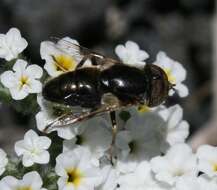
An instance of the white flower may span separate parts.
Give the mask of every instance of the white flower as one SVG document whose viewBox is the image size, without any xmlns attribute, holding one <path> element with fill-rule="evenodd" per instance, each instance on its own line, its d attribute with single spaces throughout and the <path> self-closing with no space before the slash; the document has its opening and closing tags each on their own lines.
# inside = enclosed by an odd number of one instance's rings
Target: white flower
<svg viewBox="0 0 217 190">
<path fill-rule="evenodd" d="M 165 124 L 165 138 L 166 140 L 171 146 L 178 143 L 184 143 L 185 139 L 188 137 L 189 133 L 189 125 L 187 122 L 187 121 L 182 120 L 183 116 L 183 110 L 180 105 L 175 105 L 168 108 L 165 107 L 165 108 L 158 111 L 159 115 L 163 118 L 166 123 Z"/>
<path fill-rule="evenodd" d="M 57 116 L 54 114 L 55 110 L 53 103 L 47 101 L 40 95 L 42 94 L 38 94 L 37 99 L 38 104 L 40 105 L 41 111 L 37 113 L 35 117 L 36 119 L 36 123 L 38 130 L 43 131 L 46 127 L 46 126 L 55 120 L 58 116 Z M 50 132 L 55 131 L 57 131 L 58 136 L 64 139 L 65 139 L 69 140 L 75 137 L 79 128 L 80 124 L 76 124 L 76 125 L 64 127 L 53 128 Z"/>
<path fill-rule="evenodd" d="M 77 44 L 78 44 L 78 42 L 68 37 L 65 37 L 57 42 L 57 44 L 54 43 L 50 41 L 45 41 L 41 42 L 40 52 L 41 56 L 41 58 L 45 60 L 46 62 L 44 66 L 45 70 L 47 71 L 50 76 L 55 77 L 65 72 L 72 71 L 74 70 L 81 59 L 81 54 L 80 56 L 78 52 L 73 51 L 73 48 L 70 48 L 70 43 Z"/>
<path fill-rule="evenodd" d="M 176 85 L 174 87 L 178 93 L 180 97 L 185 97 L 189 94 L 188 89 L 185 85 L 181 83 L 186 79 L 186 71 L 182 65 L 178 62 L 173 60 L 167 56 L 164 52 L 159 52 L 157 55 L 156 62 L 153 64 L 157 65 L 163 69 L 166 73 L 168 77 L 169 82 Z M 171 95 L 175 92 L 171 89 L 170 93 L 169 94 Z"/>
<path fill-rule="evenodd" d="M 217 147 L 215 147 L 208 145 L 203 145 L 199 147 L 197 151 L 197 156 L 199 160 L 199 162 L 198 166 L 199 170 L 205 173 L 210 177 L 217 176 Z"/>
<path fill-rule="evenodd" d="M 124 189 L 135 190 L 164 190 L 162 189 L 168 190 L 168 188 L 166 188 L 166 185 L 161 184 L 156 181 L 153 176 L 150 165 L 147 161 L 142 161 L 133 172 L 120 176 L 118 182 L 120 186 L 120 190 L 126 190 Z"/>
<path fill-rule="evenodd" d="M 175 190 L 217 190 L 217 183 L 213 180 L 209 178 L 205 175 L 201 175 L 198 177 L 183 177 L 181 178 L 177 181 Z"/>
<path fill-rule="evenodd" d="M 94 188 L 100 185 L 102 181 L 102 179 L 99 168 L 93 165 L 90 160 L 91 160 L 91 154 L 88 149 L 81 147 L 77 148 L 72 151 L 70 151 L 60 154 L 56 159 L 56 165 L 55 170 L 58 176 L 61 176 L 58 180 L 58 184 L 59 190 L 74 190 L 74 189 L 78 190 L 82 190 L 86 189 L 90 190 L 94 190 Z"/>
<path fill-rule="evenodd" d="M 5 190 L 47 190 L 44 188 L 42 188 L 42 184 L 43 184 L 42 180 L 40 176 L 36 171 L 31 171 L 33 172 L 26 173 L 23 177 L 23 179 L 19 180 L 12 176 L 7 176 L 3 178 L 0 182 L 0 189 Z"/>
<path fill-rule="evenodd" d="M 201 189 L 202 190 L 206 189 L 209 190 L 217 190 L 217 178 L 215 177 L 210 178 L 210 177 L 205 174 L 203 174 L 199 176 L 198 179 Z"/>
<path fill-rule="evenodd" d="M 164 134 L 162 131 L 162 127 L 163 119 L 154 113 L 148 112 L 144 114 L 135 115 L 127 121 L 125 126 L 125 130 L 118 132 L 116 139 L 116 146 L 118 149 L 118 154 L 117 167 L 120 171 L 124 173 L 129 172 L 134 170 L 138 163 L 144 160 L 148 160 L 154 156 L 158 156 L 161 152 L 161 148 L 165 142 L 164 141 Z"/>
<path fill-rule="evenodd" d="M 199 182 L 198 178 L 194 176 L 192 177 L 186 176 L 188 177 L 183 177 L 178 180 L 177 181 L 175 190 L 204 190 L 206 189 L 202 189 L 201 184 Z"/>
<path fill-rule="evenodd" d="M 148 57 L 149 59 L 149 56 L 146 51 L 140 50 L 139 45 L 132 41 L 127 41 L 125 45 L 119 45 L 115 48 L 115 52 L 118 56 L 123 62 L 124 63 L 128 65 L 137 67 L 142 68 L 144 67 L 146 63 L 143 61 L 146 60 Z"/>
<path fill-rule="evenodd" d="M 63 146 L 63 151 L 68 151 L 73 149 L 77 145 L 88 148 L 92 155 L 94 160 L 97 160 L 103 156 L 104 154 L 109 148 L 112 142 L 112 136 L 111 131 L 108 130 L 108 128 L 111 124 L 107 122 L 104 118 L 102 118 L 96 117 L 98 118 L 93 118 L 87 121 L 81 123 L 77 132 L 76 136 L 70 140 L 65 140 Z"/>
<path fill-rule="evenodd" d="M 169 185 L 173 185 L 180 177 L 187 176 L 196 176 L 198 172 L 197 169 L 197 161 L 196 157 L 192 152 L 191 148 L 188 145 L 184 144 L 177 144 L 173 146 L 172 146 L 164 156 L 158 156 L 152 159 L 151 162 L 152 170 L 154 171 L 156 179 L 160 181 L 168 183 Z"/>
<path fill-rule="evenodd" d="M 13 71 L 5 71 L 0 77 L 2 83 L 5 87 L 9 88 L 10 93 L 13 99 L 18 100 L 24 99 L 30 93 L 40 93 L 42 89 L 42 85 L 41 83 L 38 79 L 42 78 L 43 71 L 41 67 L 37 65 L 31 65 L 27 66 L 27 62 L 23 60 L 19 59 L 18 59 L 14 65 L 13 67 Z"/>
<path fill-rule="evenodd" d="M 102 184 L 95 189 L 98 190 L 115 190 L 118 184 L 118 179 L 119 175 L 116 169 L 114 168 L 110 165 L 108 165 L 104 166 L 101 170 L 101 173 L 100 171 L 102 178 L 103 176 L 102 183 Z"/>
<path fill-rule="evenodd" d="M 8 164 L 8 160 L 7 155 L 4 150 L 0 149 L 0 175 L 2 175 L 4 173 L 6 165 Z"/>
<path fill-rule="evenodd" d="M 4 58 L 5 60 L 9 61 L 18 57 L 18 54 L 22 52 L 27 46 L 28 45 L 27 41 L 23 38 L 21 36 L 20 31 L 16 28 L 12 28 L 5 34 L 0 34 L 0 58 Z"/>
<path fill-rule="evenodd" d="M 48 151 L 46 151 L 50 146 L 51 145 L 51 141 L 48 137 L 42 136 L 38 136 L 37 133 L 32 130 L 30 130 L 24 134 L 24 140 L 21 140 L 15 143 L 15 151 L 18 156 L 24 155 L 23 156 L 22 161 L 24 166 L 27 167 L 31 166 L 35 163 L 42 164 L 46 164 L 49 162 L 50 156 Z"/>
</svg>

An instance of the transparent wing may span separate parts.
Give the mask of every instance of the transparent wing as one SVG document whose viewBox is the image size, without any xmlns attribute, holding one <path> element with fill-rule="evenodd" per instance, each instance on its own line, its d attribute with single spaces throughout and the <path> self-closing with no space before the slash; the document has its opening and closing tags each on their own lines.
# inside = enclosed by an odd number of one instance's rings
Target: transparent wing
<svg viewBox="0 0 217 190">
<path fill-rule="evenodd" d="M 45 133 L 47 133 L 51 131 L 56 128 L 66 127 L 70 127 L 73 124 L 83 121 L 87 120 L 95 116 L 98 116 L 103 114 L 106 113 L 118 110 L 124 108 L 132 106 L 132 104 L 126 104 L 124 105 L 118 98 L 113 95 L 109 93 L 107 94 L 105 94 L 102 99 L 102 103 L 100 107 L 91 110 L 87 110 L 82 112 L 71 112 L 64 114 L 57 118 L 49 124 L 48 124 L 44 130 Z"/>
<path fill-rule="evenodd" d="M 68 39 L 70 38 L 65 38 L 61 39 L 56 37 L 52 37 L 51 39 L 55 40 L 57 47 L 58 47 L 69 53 L 73 53 L 71 54 L 79 56 L 80 55 L 82 56 L 93 55 L 99 58 L 105 58 L 105 56 L 101 54 L 95 52 L 89 49 L 78 44 L 73 40 Z"/>
<path fill-rule="evenodd" d="M 115 64 L 120 64 L 121 62 L 117 60 L 104 56 L 104 55 L 93 51 L 76 43 L 76 41 L 72 40 L 69 38 L 65 38 L 61 39 L 56 37 L 52 37 L 53 40 L 55 40 L 57 47 L 62 50 L 74 56 L 80 57 L 82 59 L 83 57 L 87 57 L 91 59 L 95 62 L 95 60 L 101 60 L 97 63 L 103 64 L 110 63 L 108 62 Z"/>
</svg>

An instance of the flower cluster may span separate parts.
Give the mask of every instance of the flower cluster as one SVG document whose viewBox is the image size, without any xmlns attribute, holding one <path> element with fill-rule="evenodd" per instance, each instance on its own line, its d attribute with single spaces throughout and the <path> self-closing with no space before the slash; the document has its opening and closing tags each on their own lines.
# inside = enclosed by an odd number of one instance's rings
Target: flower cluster
<svg viewBox="0 0 217 190">
<path fill-rule="evenodd" d="M 94 117 L 74 125 L 65 127 L 52 128 L 48 138 L 45 134 L 39 135 L 33 130 L 26 131 L 24 139 L 15 143 L 14 149 L 19 159 L 9 159 L 4 151 L 0 148 L 0 189 L 11 190 L 116 190 L 188 190 L 201 189 L 217 190 L 217 148 L 209 145 L 202 145 L 195 154 L 185 141 L 189 134 L 189 123 L 183 119 L 183 110 L 179 104 L 169 107 L 161 105 L 152 109 L 143 106 L 127 108 L 116 112 L 118 128 L 115 140 L 110 118 L 106 114 L 99 117 Z M 32 101 L 39 103 L 40 111 L 35 115 L 37 129 L 42 132 L 53 121 L 71 108 L 44 100 L 41 93 L 43 82 L 66 72 L 74 71 L 83 57 L 76 48 L 71 48 L 70 43 L 78 48 L 79 42 L 68 37 L 61 39 L 56 42 L 46 41 L 42 42 L 40 51 L 41 57 L 45 62 L 44 69 L 46 73 L 42 81 L 43 70 L 40 66 L 27 63 L 20 54 L 27 47 L 27 42 L 21 36 L 19 30 L 13 28 L 6 34 L 0 34 L 0 57 L 12 62 L 5 63 L 7 69 L 0 74 L 1 82 L 0 88 L 4 89 L 13 100 L 24 100 L 32 93 L 37 94 Z M 175 89 L 180 97 L 188 96 L 188 88 L 182 83 L 186 77 L 186 72 L 182 65 L 170 58 L 164 52 L 159 52 L 154 63 L 163 69 L 167 75 L 170 83 L 175 85 L 169 94 L 173 95 Z M 149 58 L 148 52 L 141 50 L 135 42 L 129 41 L 124 45 L 118 45 L 114 51 L 123 63 L 141 69 L 148 63 L 144 62 Z M 92 63 L 88 58 L 83 65 L 87 67 Z"/>
<path fill-rule="evenodd" d="M 15 64 L 13 66 L 11 70 L 6 71 L 0 75 L 0 80 L 2 84 L 5 88 L 9 89 L 11 95 L 14 100 L 21 100 L 25 98 L 31 93 L 40 93 L 42 89 L 42 84 L 39 80 L 42 76 L 43 72 L 42 68 L 37 65 L 34 64 L 27 66 L 28 64 L 26 60 L 19 58 L 19 54 L 26 48 L 28 44 L 26 40 L 22 38 L 19 30 L 15 28 L 11 28 L 4 36 L 4 34 L 0 34 L 0 57 L 3 58 L 8 61 L 14 60 Z"/>
</svg>

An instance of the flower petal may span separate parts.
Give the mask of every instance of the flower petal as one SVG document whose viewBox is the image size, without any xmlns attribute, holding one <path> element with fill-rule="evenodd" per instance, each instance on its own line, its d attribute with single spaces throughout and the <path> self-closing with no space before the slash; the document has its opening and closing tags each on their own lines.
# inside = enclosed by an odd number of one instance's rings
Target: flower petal
<svg viewBox="0 0 217 190">
<path fill-rule="evenodd" d="M 34 162 L 36 163 L 43 164 L 47 164 L 48 163 L 50 159 L 50 155 L 49 155 L 48 151 L 42 151 L 42 152 L 35 155 L 34 158 Z"/>
<path fill-rule="evenodd" d="M 125 45 L 128 50 L 129 48 L 129 51 L 134 52 L 138 51 L 139 49 L 139 47 L 135 42 L 131 41 L 127 41 Z"/>
<path fill-rule="evenodd" d="M 177 105 L 175 105 L 169 108 L 170 112 L 170 117 L 168 121 L 168 127 L 169 129 L 174 128 L 177 124 L 178 126 L 178 124 L 181 120 L 183 116 L 183 108 L 182 110 L 181 106 Z"/>
<path fill-rule="evenodd" d="M 37 141 L 39 137 L 37 133 L 31 129 L 32 130 L 27 131 L 24 136 L 24 142 L 26 146 L 33 147 L 34 145 L 34 141 Z"/>
<path fill-rule="evenodd" d="M 69 140 L 73 138 L 74 136 L 75 138 L 76 133 L 71 129 L 69 129 L 73 127 L 64 127 L 66 128 L 61 128 L 60 130 L 60 127 L 57 131 L 58 136 L 64 139 Z"/>
<path fill-rule="evenodd" d="M 32 79 L 31 78 L 28 85 L 29 87 L 28 92 L 31 93 L 40 93 L 42 90 L 42 83 L 40 81 Z"/>
<path fill-rule="evenodd" d="M 17 83 L 17 79 L 15 77 L 13 72 L 11 71 L 6 71 L 0 76 L 1 78 L 1 82 L 5 87 L 9 88 L 13 88 Z"/>
<path fill-rule="evenodd" d="M 26 173 L 23 177 L 22 183 L 26 185 L 26 186 L 30 186 L 32 190 L 33 189 L 40 190 L 40 189 L 42 185 L 42 180 L 39 174 L 37 173 L 39 172 L 33 171 L 32 172 Z"/>
<path fill-rule="evenodd" d="M 124 59 L 124 58 L 126 55 L 126 51 L 123 45 L 118 45 L 115 49 L 115 53 L 117 54 L 120 59 Z"/>
<path fill-rule="evenodd" d="M 24 72 L 26 68 L 28 63 L 24 60 L 20 59 L 18 59 L 15 63 L 13 67 L 13 70 L 17 72 L 19 76 L 20 75 L 21 76 L 23 72 Z"/>
<path fill-rule="evenodd" d="M 15 144 L 15 151 L 18 156 L 20 156 L 26 152 L 27 150 L 26 146 L 23 140 L 19 140 L 21 141 L 17 141 Z"/>
<path fill-rule="evenodd" d="M 7 176 L 3 178 L 0 182 L 0 189 L 5 190 L 12 190 L 16 189 L 17 185 L 19 182 L 15 177 L 11 176 Z"/>
<path fill-rule="evenodd" d="M 23 157 L 22 162 L 25 167 L 29 167 L 33 165 L 34 164 L 32 156 L 29 154 L 24 154 Z"/>
<path fill-rule="evenodd" d="M 13 99 L 16 100 L 21 100 L 28 96 L 28 92 L 23 88 L 24 89 L 19 89 L 19 86 L 11 88 L 9 90 Z"/>
<path fill-rule="evenodd" d="M 48 137 L 44 136 L 40 136 L 37 143 L 37 147 L 40 149 L 48 149 L 50 147 L 51 143 L 51 141 Z"/>
<path fill-rule="evenodd" d="M 34 78 L 38 79 L 42 77 L 43 73 L 43 69 L 39 66 L 35 64 L 31 65 L 29 65 L 26 70 L 27 75 L 30 77 L 36 79 Z"/>
<path fill-rule="evenodd" d="M 187 87 L 186 86 L 186 85 L 179 83 L 181 84 L 177 84 L 174 88 L 177 90 L 180 97 L 185 97 L 189 95 L 189 91 Z"/>
</svg>

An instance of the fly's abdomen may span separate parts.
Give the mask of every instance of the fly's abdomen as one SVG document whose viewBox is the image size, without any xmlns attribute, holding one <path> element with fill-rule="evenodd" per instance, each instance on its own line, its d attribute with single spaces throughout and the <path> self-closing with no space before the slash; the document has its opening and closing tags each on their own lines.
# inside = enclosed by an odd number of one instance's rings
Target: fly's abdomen
<svg viewBox="0 0 217 190">
<path fill-rule="evenodd" d="M 76 93 L 76 81 L 74 72 L 68 72 L 70 73 L 63 74 L 57 77 L 52 79 L 45 84 L 43 88 L 42 94 L 45 99 L 50 101 L 62 104 L 64 104 L 65 98 L 72 94 Z"/>
<path fill-rule="evenodd" d="M 91 107 L 91 108 L 96 106 L 100 104 L 101 99 L 101 95 L 100 91 L 98 87 L 98 81 L 99 71 L 95 69 L 91 68 L 85 68 L 74 71 L 66 73 L 59 76 L 58 77 L 51 80 L 46 83 L 43 89 L 43 97 L 48 100 L 51 101 L 58 103 L 72 106 Z"/>
</svg>

